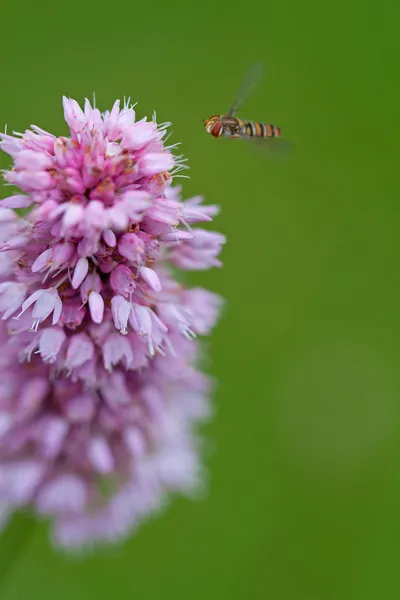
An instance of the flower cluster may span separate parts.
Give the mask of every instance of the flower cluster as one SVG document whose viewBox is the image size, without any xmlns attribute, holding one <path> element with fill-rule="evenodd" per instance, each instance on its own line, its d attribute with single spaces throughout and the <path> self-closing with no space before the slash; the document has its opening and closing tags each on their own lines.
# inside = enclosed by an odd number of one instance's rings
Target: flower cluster
<svg viewBox="0 0 400 600">
<path fill-rule="evenodd" d="M 191 224 L 212 221 L 218 207 L 203 205 L 200 196 L 182 202 L 179 188 L 171 185 L 174 176 L 186 166 L 163 141 L 169 124 L 156 125 L 155 119 L 136 121 L 133 107 L 116 102 L 111 111 L 101 113 L 86 100 L 83 111 L 75 100 L 64 98 L 64 115 L 70 130 L 69 137 L 57 137 L 35 126 L 23 134 L 1 135 L 1 148 L 13 158 L 13 168 L 3 174 L 6 181 L 22 191 L 0 202 L 0 399 L 0 521 L 4 522 L 16 508 L 27 507 L 51 521 L 54 544 L 69 548 L 120 539 L 162 504 L 168 492 L 191 492 L 201 480 L 202 469 L 194 426 L 209 414 L 210 380 L 196 368 L 199 347 L 195 336 L 209 334 L 220 313 L 220 297 L 202 288 L 187 288 L 174 277 L 174 269 L 199 270 L 221 265 L 218 256 L 225 239 L 221 234 Z M 13 209 L 29 207 L 30 211 L 22 219 Z"/>
</svg>

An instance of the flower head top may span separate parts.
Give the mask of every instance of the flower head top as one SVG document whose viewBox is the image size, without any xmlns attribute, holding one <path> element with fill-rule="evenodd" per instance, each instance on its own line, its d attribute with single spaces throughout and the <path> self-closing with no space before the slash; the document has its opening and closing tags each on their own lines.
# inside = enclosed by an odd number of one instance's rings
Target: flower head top
<svg viewBox="0 0 400 600">
<path fill-rule="evenodd" d="M 13 329 L 25 328 L 37 334 L 26 348 L 26 356 L 37 350 L 45 361 L 57 362 L 57 368 L 78 376 L 89 377 L 87 368 L 80 374 L 80 366 L 98 355 L 93 346 L 97 346 L 107 369 L 123 360 L 129 369 L 160 352 L 173 351 L 168 331 L 179 330 L 184 337 L 197 334 L 190 326 L 193 315 L 188 315 L 182 299 L 182 290 L 162 265 L 167 261 L 183 269 L 202 269 L 221 265 L 217 257 L 225 239 L 221 234 L 191 227 L 192 223 L 210 221 L 217 212 L 217 206 L 203 206 L 201 197 L 183 203 L 179 197 L 180 188 L 171 187 L 172 178 L 186 166 L 181 156 L 176 157 L 163 141 L 169 123 L 158 125 L 153 121 L 136 121 L 134 109 L 126 104 L 121 111 L 117 100 L 110 112 L 101 113 L 86 100 L 83 111 L 75 100 L 63 98 L 64 115 L 70 129 L 70 137 L 57 137 L 35 126 L 18 137 L 1 134 L 1 148 L 12 156 L 15 166 L 5 174 L 5 179 L 25 192 L 2 200 L 2 210 L 32 206 L 28 217 L 15 226 L 15 220 L 11 219 L 8 238 L 1 240 L 0 250 L 14 252 L 14 260 L 0 285 L 0 308 L 3 318 L 14 316 L 20 322 Z M 110 342 L 116 332 L 129 337 L 118 344 Z M 81 332 L 89 320 L 91 336 Z M 6 277 L 12 270 L 13 281 Z"/>
</svg>

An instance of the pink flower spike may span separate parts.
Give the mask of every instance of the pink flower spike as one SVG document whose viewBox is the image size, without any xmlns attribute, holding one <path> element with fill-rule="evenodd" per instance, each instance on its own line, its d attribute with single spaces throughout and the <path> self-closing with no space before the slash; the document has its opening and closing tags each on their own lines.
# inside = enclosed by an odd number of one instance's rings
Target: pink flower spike
<svg viewBox="0 0 400 600">
<path fill-rule="evenodd" d="M 117 295 L 112 298 L 111 303 L 112 314 L 115 327 L 124 335 L 128 334 L 127 326 L 129 317 L 132 311 L 132 307 L 131 303 L 121 296 Z"/>
<path fill-rule="evenodd" d="M 104 301 L 101 295 L 97 291 L 92 291 L 89 296 L 88 303 L 89 301 L 89 309 L 92 319 L 96 323 L 101 323 L 103 319 L 104 311 Z"/>
<path fill-rule="evenodd" d="M 140 270 L 140 275 L 152 289 L 157 292 L 161 291 L 162 288 L 161 283 L 158 276 L 153 269 L 146 267 L 141 267 Z"/>
<path fill-rule="evenodd" d="M 161 505 L 168 494 L 193 492 L 202 484 L 196 425 L 212 414 L 209 406 L 213 383 L 200 371 L 201 339 L 211 331 L 222 309 L 219 297 L 200 288 L 189 288 L 176 269 L 219 267 L 219 253 L 225 238 L 191 224 L 213 219 L 217 207 L 204 205 L 200 196 L 184 201 L 173 177 L 185 166 L 183 157 L 173 155 L 177 144 L 165 145 L 168 125 L 144 118 L 137 122 L 129 100 L 103 113 L 86 99 L 83 110 L 75 100 L 63 97 L 64 114 L 71 132 L 59 138 L 35 126 L 11 137 L 0 133 L 0 149 L 10 153 L 12 165 L 3 171 L 6 181 L 21 188 L 0 204 L 0 362 L 0 528 L 18 508 L 48 518 L 52 543 L 66 550 L 121 541 Z"/>
<path fill-rule="evenodd" d="M 73 289 L 78 289 L 88 273 L 89 265 L 87 258 L 81 257 L 78 261 L 75 267 L 73 277 L 71 282 Z"/>
<path fill-rule="evenodd" d="M 4 199 L 0 201 L 0 207 L 3 208 L 17 209 L 26 208 L 31 206 L 33 201 L 30 196 L 22 195 L 14 195 Z"/>
</svg>

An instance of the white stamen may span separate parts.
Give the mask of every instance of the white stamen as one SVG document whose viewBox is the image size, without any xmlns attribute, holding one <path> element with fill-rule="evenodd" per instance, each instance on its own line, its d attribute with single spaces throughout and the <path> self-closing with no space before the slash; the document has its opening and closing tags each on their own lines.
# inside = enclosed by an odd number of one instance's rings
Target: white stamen
<svg viewBox="0 0 400 600">
<path fill-rule="evenodd" d="M 35 319 L 37 320 L 34 320 L 32 325 L 29 329 L 30 332 L 35 332 L 35 334 L 38 330 L 39 325 L 41 321 L 40 319 Z"/>
<path fill-rule="evenodd" d="M 166 143 L 174 132 L 172 130 L 171 133 L 170 131 L 164 139 L 164 143 Z"/>
<path fill-rule="evenodd" d="M 192 232 L 192 228 L 190 226 L 186 221 L 186 220 L 181 217 L 180 220 L 183 225 L 187 228 L 190 233 Z"/>
<path fill-rule="evenodd" d="M 169 150 L 177 147 L 182 144 L 180 143 L 182 142 L 177 142 L 177 143 L 167 146 L 164 147 L 165 150 Z M 167 141 L 165 138 L 164 142 Z"/>
</svg>

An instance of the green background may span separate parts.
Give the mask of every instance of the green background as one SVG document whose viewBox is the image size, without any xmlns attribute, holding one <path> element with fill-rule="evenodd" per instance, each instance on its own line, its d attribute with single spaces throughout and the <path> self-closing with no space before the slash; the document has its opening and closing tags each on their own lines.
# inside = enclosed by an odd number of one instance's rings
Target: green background
<svg viewBox="0 0 400 600">
<path fill-rule="evenodd" d="M 208 0 L 198 3 L 79 2 L 53 3 L 2 0 L 0 124 L 21 132 L 32 123 L 56 133 L 65 133 L 61 107 L 62 93 L 81 101 L 95 91 L 99 109 L 106 110 L 116 98 L 131 95 L 140 118 L 156 109 L 159 121 L 172 120 L 174 137 L 189 160 L 191 179 L 184 182 L 185 197 L 200 193 L 223 209 L 213 226 L 227 235 L 223 268 L 188 276 L 189 281 L 219 292 L 227 299 L 223 318 L 208 345 L 210 370 L 219 382 L 215 396 L 216 416 L 205 431 L 209 444 L 210 488 L 202 501 L 174 500 L 167 513 L 148 522 L 128 543 L 83 559 L 69 559 L 49 549 L 46 527 L 20 515 L 0 538 L 0 598 L 6 600 L 37 598 L 41 600 L 132 598 L 202 599 L 347 600 L 397 599 L 400 595 L 400 475 L 399 342 L 398 204 L 399 74 L 399 3 L 395 0 L 369 4 L 358 0 L 339 0 L 335 3 L 253 0 L 238 4 Z M 261 60 L 266 68 L 263 80 L 243 109 L 241 117 L 277 123 L 297 148 L 291 159 L 274 164 L 241 142 L 220 142 L 205 134 L 201 119 L 227 109 L 248 66 Z M 4 155 L 0 167 L 9 165 Z"/>
</svg>

